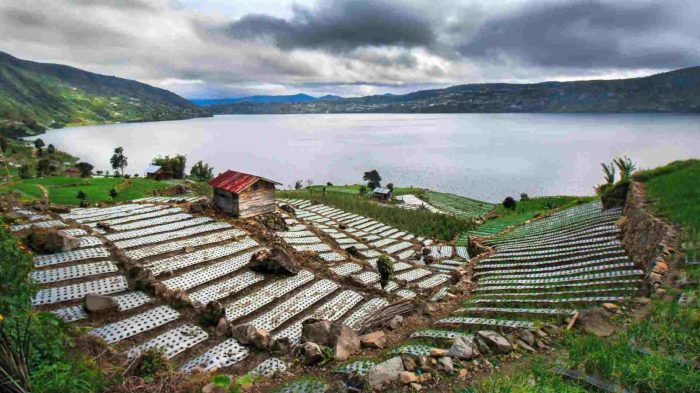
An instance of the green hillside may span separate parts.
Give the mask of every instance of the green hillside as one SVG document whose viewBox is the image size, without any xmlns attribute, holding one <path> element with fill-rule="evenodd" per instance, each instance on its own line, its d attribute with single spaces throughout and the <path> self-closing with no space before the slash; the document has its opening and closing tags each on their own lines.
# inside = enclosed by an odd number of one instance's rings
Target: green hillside
<svg viewBox="0 0 700 393">
<path fill-rule="evenodd" d="M 37 134 L 48 128 L 58 128 L 68 125 L 80 125 L 119 122 L 171 120 L 208 116 L 208 111 L 169 91 L 138 82 L 112 76 L 100 75 L 64 65 L 38 63 L 19 59 L 0 51 L 0 134 L 13 137 Z"/>
</svg>

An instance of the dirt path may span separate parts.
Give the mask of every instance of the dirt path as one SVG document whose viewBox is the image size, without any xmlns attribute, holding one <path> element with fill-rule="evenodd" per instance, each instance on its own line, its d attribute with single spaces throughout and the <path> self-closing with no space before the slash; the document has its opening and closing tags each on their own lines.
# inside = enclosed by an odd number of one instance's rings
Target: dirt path
<svg viewBox="0 0 700 393">
<path fill-rule="evenodd" d="M 35 185 L 42 191 L 42 197 L 44 200 L 44 201 L 48 203 L 49 201 L 49 193 L 48 189 L 44 186 L 40 184 Z"/>
</svg>

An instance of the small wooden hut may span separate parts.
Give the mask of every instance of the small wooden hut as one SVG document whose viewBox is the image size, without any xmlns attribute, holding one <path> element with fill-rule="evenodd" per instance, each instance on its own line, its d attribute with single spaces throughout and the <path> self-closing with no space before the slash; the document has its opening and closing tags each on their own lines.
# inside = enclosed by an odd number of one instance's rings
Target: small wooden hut
<svg viewBox="0 0 700 393">
<path fill-rule="evenodd" d="M 392 190 L 387 188 L 378 187 L 373 190 L 374 197 L 380 200 L 385 201 L 390 201 L 392 198 Z"/>
<path fill-rule="evenodd" d="M 215 204 L 222 212 L 242 218 L 251 217 L 275 211 L 275 185 L 280 185 L 282 184 L 262 177 L 231 170 L 228 170 L 208 182 L 213 188 Z"/>
<path fill-rule="evenodd" d="M 149 165 L 145 170 L 145 176 L 148 178 L 158 180 L 163 180 L 170 179 L 171 177 L 170 173 L 166 172 L 161 166 L 157 165 Z"/>
</svg>

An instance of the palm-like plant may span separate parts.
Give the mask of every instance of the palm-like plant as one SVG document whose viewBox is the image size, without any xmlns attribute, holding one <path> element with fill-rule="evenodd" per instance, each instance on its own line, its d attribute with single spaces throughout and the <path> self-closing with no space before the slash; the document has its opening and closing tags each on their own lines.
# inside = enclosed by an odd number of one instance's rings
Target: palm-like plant
<svg viewBox="0 0 700 393">
<path fill-rule="evenodd" d="M 615 180 L 616 170 L 614 164 L 611 162 L 610 164 L 602 163 L 601 164 L 604 174 L 604 176 L 606 183 L 611 185 L 614 184 Z"/>
<path fill-rule="evenodd" d="M 621 158 L 619 157 L 614 159 L 613 161 L 619 170 L 621 176 L 621 180 L 626 180 L 630 177 L 632 173 L 636 168 L 636 164 L 632 162 L 631 158 L 625 156 Z"/>
</svg>

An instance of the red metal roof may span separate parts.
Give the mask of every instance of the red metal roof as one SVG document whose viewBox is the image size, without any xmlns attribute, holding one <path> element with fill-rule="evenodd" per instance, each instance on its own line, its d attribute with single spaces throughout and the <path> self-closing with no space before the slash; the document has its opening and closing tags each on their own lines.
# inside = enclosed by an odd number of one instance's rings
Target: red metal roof
<svg viewBox="0 0 700 393">
<path fill-rule="evenodd" d="M 209 181 L 208 184 L 215 188 L 223 189 L 232 193 L 239 193 L 256 182 L 261 179 L 278 185 L 282 184 L 262 177 L 231 170 L 227 170 L 227 171 Z"/>
</svg>

